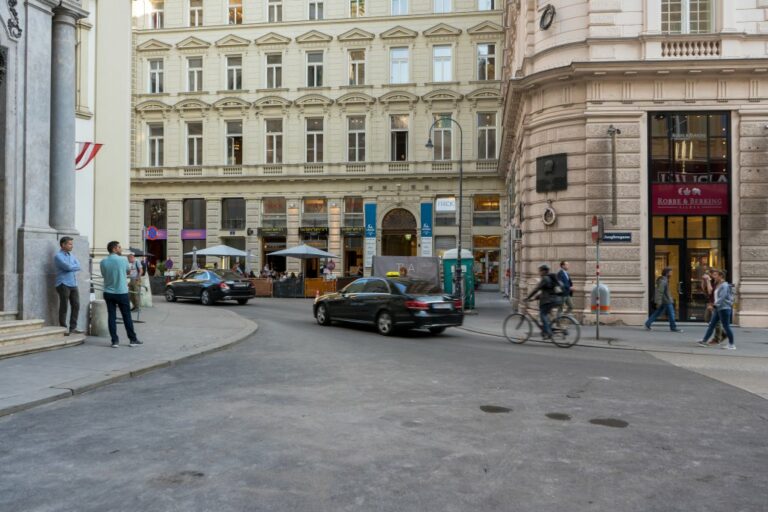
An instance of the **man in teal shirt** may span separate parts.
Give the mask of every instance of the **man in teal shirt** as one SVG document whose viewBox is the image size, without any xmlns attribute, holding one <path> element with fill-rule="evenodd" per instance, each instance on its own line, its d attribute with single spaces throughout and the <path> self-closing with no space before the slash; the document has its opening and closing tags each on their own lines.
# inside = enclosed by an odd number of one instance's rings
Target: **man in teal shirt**
<svg viewBox="0 0 768 512">
<path fill-rule="evenodd" d="M 113 348 L 119 348 L 119 341 L 116 324 L 116 309 L 119 307 L 130 343 L 129 347 L 138 347 L 143 343 L 137 339 L 131 316 L 127 278 L 129 271 L 129 265 L 127 259 L 122 256 L 122 249 L 119 242 L 111 241 L 107 246 L 109 256 L 100 262 L 100 268 L 104 281 L 104 290 L 103 294 L 108 313 L 108 326 Z"/>
</svg>

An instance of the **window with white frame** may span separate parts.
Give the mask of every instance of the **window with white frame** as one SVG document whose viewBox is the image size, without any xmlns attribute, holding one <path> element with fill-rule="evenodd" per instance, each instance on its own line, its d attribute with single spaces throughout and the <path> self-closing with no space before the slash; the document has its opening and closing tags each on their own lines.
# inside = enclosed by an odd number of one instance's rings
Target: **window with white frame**
<svg viewBox="0 0 768 512">
<path fill-rule="evenodd" d="M 495 67 L 496 54 L 495 54 L 496 44 L 479 44 L 477 47 L 477 80 L 496 80 Z"/>
<path fill-rule="evenodd" d="M 452 160 L 452 125 L 450 113 L 434 114 L 433 122 L 435 122 L 433 130 L 433 160 Z"/>
<path fill-rule="evenodd" d="M 495 0 L 478 0 L 478 10 L 482 11 L 493 10 L 495 9 Z"/>
<path fill-rule="evenodd" d="M 433 0 L 433 9 L 434 13 L 447 13 L 452 12 L 452 0 Z"/>
<path fill-rule="evenodd" d="M 242 90 L 242 56 L 237 55 L 235 56 L 226 56 L 227 76 L 227 90 Z"/>
<path fill-rule="evenodd" d="M 203 67 L 203 57 L 189 57 L 187 60 L 188 76 L 187 91 L 191 92 L 200 91 L 202 90 Z"/>
<path fill-rule="evenodd" d="M 243 4 L 242 0 L 229 0 L 228 5 L 228 23 L 231 25 L 237 25 L 243 23 Z"/>
<path fill-rule="evenodd" d="M 164 90 L 164 61 L 161 59 L 152 59 L 148 61 L 149 63 L 149 93 L 162 93 Z"/>
<path fill-rule="evenodd" d="M 433 47 L 433 81 L 437 82 L 450 81 L 452 80 L 452 45 L 437 45 Z"/>
<path fill-rule="evenodd" d="M 242 121 L 238 120 L 234 121 L 226 121 L 226 165 L 242 165 L 243 149 L 243 142 Z"/>
<path fill-rule="evenodd" d="M 155 29 L 160 29 L 164 27 L 164 0 L 151 0 L 150 24 L 150 28 Z"/>
<path fill-rule="evenodd" d="M 198 27 L 203 25 L 203 0 L 190 0 L 189 23 L 189 27 Z"/>
<path fill-rule="evenodd" d="M 366 120 L 365 116 L 350 116 L 347 118 L 348 124 L 348 162 L 365 162 L 366 147 L 365 124 Z"/>
<path fill-rule="evenodd" d="M 408 155 L 409 121 L 409 114 L 398 114 L 396 115 L 390 115 L 390 129 L 391 135 L 390 139 L 391 151 L 391 161 L 408 161 Z"/>
<path fill-rule="evenodd" d="M 478 159 L 496 159 L 496 113 L 477 113 L 478 138 L 477 145 Z"/>
<path fill-rule="evenodd" d="M 662 32 L 673 34 L 702 34 L 714 32 L 714 0 L 662 0 Z"/>
<path fill-rule="evenodd" d="M 309 0 L 309 20 L 320 20 L 324 19 L 324 9 L 323 0 Z"/>
<path fill-rule="evenodd" d="M 323 162 L 324 143 L 323 130 L 323 118 L 306 118 L 306 162 L 311 163 L 316 163 Z"/>
<path fill-rule="evenodd" d="M 354 18 L 361 17 L 365 15 L 365 0 L 350 0 L 350 17 Z"/>
<path fill-rule="evenodd" d="M 202 165 L 203 161 L 203 127 L 202 122 L 187 122 L 187 165 L 196 166 Z"/>
<path fill-rule="evenodd" d="M 270 23 L 281 22 L 283 15 L 283 5 L 282 0 L 268 0 L 268 20 Z"/>
<path fill-rule="evenodd" d="M 363 49 L 349 50 L 349 85 L 365 85 L 365 50 Z"/>
<path fill-rule="evenodd" d="M 323 52 L 321 51 L 311 52 L 307 52 L 307 87 L 322 87 L 323 83 Z"/>
<path fill-rule="evenodd" d="M 164 160 L 164 128 L 163 124 L 148 124 L 148 165 L 151 167 L 159 167 L 163 166 Z"/>
<path fill-rule="evenodd" d="M 266 88 L 282 88 L 282 54 L 279 53 L 266 54 Z"/>
<path fill-rule="evenodd" d="M 408 0 L 391 0 L 391 15 L 408 15 Z"/>
<path fill-rule="evenodd" d="M 405 47 L 390 48 L 390 60 L 391 66 L 390 79 L 390 83 L 409 83 L 409 48 Z"/>
<path fill-rule="evenodd" d="M 266 163 L 273 164 L 282 163 L 283 159 L 283 119 L 265 119 L 266 133 L 266 139 L 265 143 L 266 153 Z"/>
</svg>

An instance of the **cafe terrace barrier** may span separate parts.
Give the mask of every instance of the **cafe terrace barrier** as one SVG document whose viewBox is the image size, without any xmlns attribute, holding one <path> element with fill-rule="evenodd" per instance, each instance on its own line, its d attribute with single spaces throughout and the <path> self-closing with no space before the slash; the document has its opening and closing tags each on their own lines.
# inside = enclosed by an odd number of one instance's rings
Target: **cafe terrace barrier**
<svg viewBox="0 0 768 512">
<path fill-rule="evenodd" d="M 322 295 L 326 293 L 331 293 L 336 291 L 336 280 L 326 280 L 322 278 L 304 278 L 304 297 L 315 297 L 318 293 Z"/>
</svg>

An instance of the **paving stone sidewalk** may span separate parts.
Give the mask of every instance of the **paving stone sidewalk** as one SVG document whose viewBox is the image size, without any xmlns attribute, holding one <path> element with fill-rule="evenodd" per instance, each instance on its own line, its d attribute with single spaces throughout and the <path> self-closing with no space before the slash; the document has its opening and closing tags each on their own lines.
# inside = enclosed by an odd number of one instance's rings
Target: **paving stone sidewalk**
<svg viewBox="0 0 768 512">
<path fill-rule="evenodd" d="M 254 306 L 215 305 L 209 308 L 198 304 L 168 303 L 155 301 L 154 307 L 142 309 L 140 317 L 142 323 L 134 324 L 143 346 L 129 349 L 123 325 L 118 324 L 118 332 L 121 338 L 120 349 L 111 349 L 109 337 L 87 337 L 84 344 L 74 347 L 0 360 L 0 416 L 78 394 L 120 380 L 140 375 L 158 368 L 168 367 L 179 361 L 225 348 L 246 338 L 257 330 L 257 324 L 235 313 L 234 309 Z"/>
</svg>

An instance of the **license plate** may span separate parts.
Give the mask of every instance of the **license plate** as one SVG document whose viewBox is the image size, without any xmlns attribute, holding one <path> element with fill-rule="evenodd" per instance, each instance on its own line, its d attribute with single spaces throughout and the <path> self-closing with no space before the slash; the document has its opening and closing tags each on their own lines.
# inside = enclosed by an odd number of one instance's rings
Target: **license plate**
<svg viewBox="0 0 768 512">
<path fill-rule="evenodd" d="M 248 286 L 248 284 L 235 284 L 234 286 L 237 288 L 247 288 Z"/>
<path fill-rule="evenodd" d="M 432 305 L 433 310 L 434 309 L 445 310 L 451 310 L 453 306 L 449 303 L 436 303 Z"/>
</svg>

